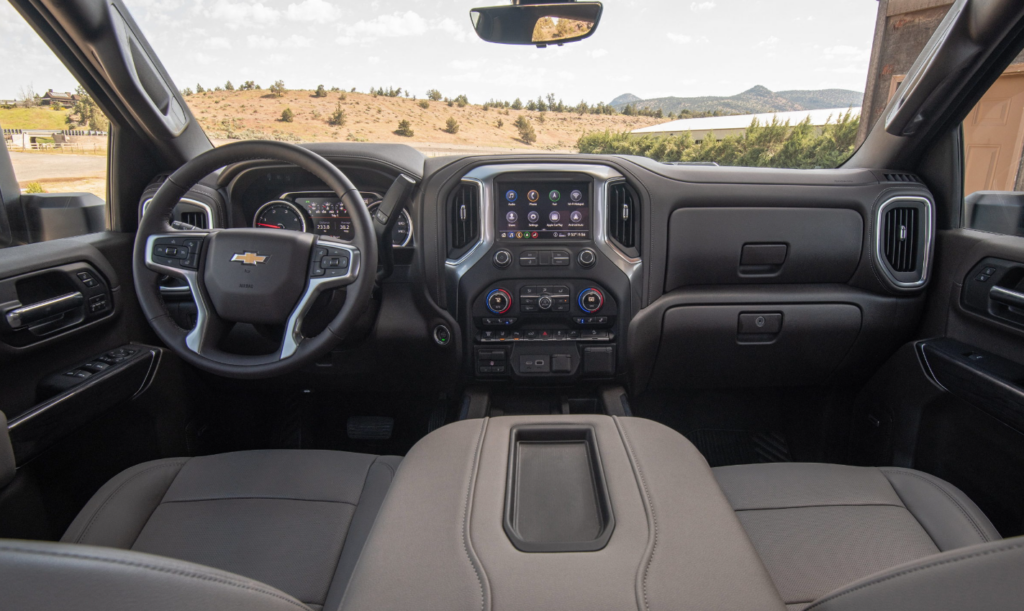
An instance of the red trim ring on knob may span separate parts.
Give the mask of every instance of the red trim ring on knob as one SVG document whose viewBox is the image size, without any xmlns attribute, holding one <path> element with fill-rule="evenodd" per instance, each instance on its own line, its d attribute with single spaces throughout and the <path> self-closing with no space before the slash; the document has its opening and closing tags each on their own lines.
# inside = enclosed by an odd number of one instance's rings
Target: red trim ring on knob
<svg viewBox="0 0 1024 611">
<path fill-rule="evenodd" d="M 502 288 L 495 289 L 488 293 L 485 304 L 492 313 L 500 315 L 509 311 L 512 305 L 512 296 L 508 291 Z M 500 311 L 491 306 L 491 298 L 496 293 L 502 293 L 506 299 L 506 307 Z"/>
</svg>

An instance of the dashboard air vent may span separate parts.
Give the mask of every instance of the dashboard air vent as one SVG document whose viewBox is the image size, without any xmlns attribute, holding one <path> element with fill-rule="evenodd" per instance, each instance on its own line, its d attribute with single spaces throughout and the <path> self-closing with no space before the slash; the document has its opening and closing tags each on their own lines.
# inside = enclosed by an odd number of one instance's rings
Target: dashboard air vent
<svg viewBox="0 0 1024 611">
<path fill-rule="evenodd" d="M 191 225 L 199 229 L 209 229 L 208 225 L 209 225 L 206 213 L 202 211 L 188 211 L 186 212 L 181 212 L 180 218 L 181 222 Z"/>
<path fill-rule="evenodd" d="M 623 248 L 634 251 L 626 254 L 637 255 L 639 219 L 639 199 L 631 188 L 625 183 L 614 183 L 609 187 L 608 206 L 608 235 Z"/>
<path fill-rule="evenodd" d="M 476 184 L 466 183 L 459 186 L 453 193 L 450 199 L 449 210 L 449 257 L 454 258 L 461 255 L 463 250 L 477 241 L 480 227 L 479 217 L 480 213 L 479 188 Z"/>
<path fill-rule="evenodd" d="M 914 207 L 893 207 L 886 211 L 882 236 L 885 256 L 894 271 L 899 272 L 913 272 L 917 271 L 919 240 L 919 209 Z"/>
<path fill-rule="evenodd" d="M 902 173 L 886 173 L 885 176 L 886 181 L 890 182 L 911 183 L 920 183 L 918 177 L 912 174 Z"/>
</svg>

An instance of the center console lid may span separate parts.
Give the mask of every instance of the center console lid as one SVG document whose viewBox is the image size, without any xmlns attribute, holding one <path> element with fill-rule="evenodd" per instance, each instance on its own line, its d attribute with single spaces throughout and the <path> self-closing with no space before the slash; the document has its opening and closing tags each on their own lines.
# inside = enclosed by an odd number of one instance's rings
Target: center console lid
<svg viewBox="0 0 1024 611">
<path fill-rule="evenodd" d="M 766 571 L 700 452 L 681 435 L 650 420 L 584 415 L 474 419 L 447 425 L 418 442 L 402 463 L 373 528 L 346 593 L 343 610 L 427 610 L 556 609 L 562 610 L 631 609 L 785 609 Z"/>
</svg>

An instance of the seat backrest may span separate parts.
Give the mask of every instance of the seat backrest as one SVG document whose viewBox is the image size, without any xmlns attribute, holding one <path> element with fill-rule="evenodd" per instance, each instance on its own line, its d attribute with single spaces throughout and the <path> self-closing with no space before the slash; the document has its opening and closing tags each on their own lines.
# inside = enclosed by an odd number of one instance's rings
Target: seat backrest
<svg viewBox="0 0 1024 611">
<path fill-rule="evenodd" d="M 82 545 L 13 540 L 0 540 L 0 609 L 7 611 L 36 611 L 40 609 L 73 609 L 77 611 L 181 611 L 311 611 L 308 607 L 288 595 L 262 583 L 229 573 L 194 564 L 142 553 Z"/>
<path fill-rule="evenodd" d="M 1024 601 L 1024 536 L 967 547 L 931 556 L 878 573 L 848 585 L 822 597 L 807 607 L 805 611 L 958 611 L 973 609 L 989 611 L 1020 610 Z"/>
</svg>

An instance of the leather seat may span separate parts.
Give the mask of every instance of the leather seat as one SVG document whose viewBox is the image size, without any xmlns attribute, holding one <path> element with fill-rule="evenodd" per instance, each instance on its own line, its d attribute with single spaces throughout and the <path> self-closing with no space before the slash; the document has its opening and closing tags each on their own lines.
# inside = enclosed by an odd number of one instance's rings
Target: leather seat
<svg viewBox="0 0 1024 611">
<path fill-rule="evenodd" d="M 141 464 L 126 470 L 105 484 L 82 510 L 62 538 L 63 542 L 132 550 L 203 565 L 256 580 L 288 594 L 313 609 L 337 608 L 357 559 L 401 459 L 331 451 L 301 450 L 269 450 L 231 453 L 204 457 L 166 459 Z"/>
<path fill-rule="evenodd" d="M 956 487 L 931 475 L 905 468 L 870 468 L 823 464 L 774 463 L 713 468 L 716 477 L 789 609 L 799 611 L 829 592 L 875 573 L 945 552 L 1002 539 L 980 509 Z"/>
</svg>

